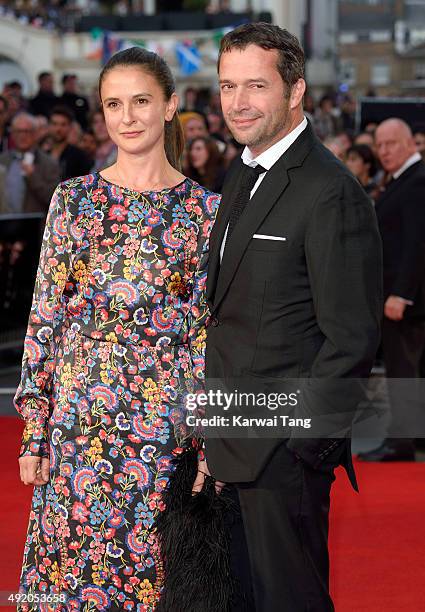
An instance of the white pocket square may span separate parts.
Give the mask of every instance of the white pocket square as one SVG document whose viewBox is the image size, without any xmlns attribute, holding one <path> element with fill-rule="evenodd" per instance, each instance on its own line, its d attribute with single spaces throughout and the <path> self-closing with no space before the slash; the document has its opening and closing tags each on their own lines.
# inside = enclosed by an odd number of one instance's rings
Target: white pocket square
<svg viewBox="0 0 425 612">
<path fill-rule="evenodd" d="M 286 241 L 286 237 L 278 236 L 267 235 L 259 234 L 255 234 L 254 233 L 253 238 L 265 240 L 284 241 Z"/>
</svg>

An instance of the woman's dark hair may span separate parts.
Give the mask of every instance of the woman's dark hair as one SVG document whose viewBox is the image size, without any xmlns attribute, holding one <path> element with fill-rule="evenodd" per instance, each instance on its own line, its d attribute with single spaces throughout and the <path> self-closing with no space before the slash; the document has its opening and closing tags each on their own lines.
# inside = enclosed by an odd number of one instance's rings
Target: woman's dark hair
<svg viewBox="0 0 425 612">
<path fill-rule="evenodd" d="M 230 51 L 234 49 L 244 50 L 248 45 L 256 45 L 266 50 L 278 50 L 278 55 L 277 68 L 284 83 L 287 87 L 286 93 L 288 97 L 292 88 L 300 78 L 304 78 L 305 70 L 305 59 L 304 52 L 297 38 L 285 29 L 283 29 L 276 25 L 260 22 L 241 25 L 225 35 L 221 40 L 218 61 L 218 69 L 219 67 L 222 54 Z"/>
<path fill-rule="evenodd" d="M 107 73 L 116 68 L 121 67 L 138 67 L 155 78 L 162 90 L 165 98 L 168 102 L 175 90 L 175 84 L 173 76 L 168 65 L 161 57 L 154 53 L 138 47 L 132 47 L 132 48 L 121 51 L 112 56 L 103 68 L 99 77 L 99 96 L 101 100 L 101 89 L 102 83 Z M 184 139 L 178 116 L 176 111 L 171 121 L 167 121 L 165 125 L 165 151 L 170 164 L 175 168 L 180 170 L 181 162 L 181 158 L 184 148 Z"/>
<path fill-rule="evenodd" d="M 374 154 L 372 150 L 368 145 L 364 144 L 355 144 L 348 149 L 346 154 L 347 158 L 352 153 L 356 154 L 362 159 L 364 164 L 369 164 L 369 168 L 368 171 L 369 177 L 373 177 L 377 171 L 377 161 Z"/>
<path fill-rule="evenodd" d="M 220 152 L 217 144 L 214 138 L 199 136 L 188 142 L 187 147 L 187 165 L 186 172 L 189 177 L 195 180 L 208 189 L 213 191 L 217 189 L 217 183 L 223 178 L 224 168 L 224 160 L 223 156 Z M 191 160 L 191 149 L 196 142 L 203 142 L 208 152 L 208 156 L 203 173 L 201 174 L 198 169 L 193 166 Z"/>
</svg>

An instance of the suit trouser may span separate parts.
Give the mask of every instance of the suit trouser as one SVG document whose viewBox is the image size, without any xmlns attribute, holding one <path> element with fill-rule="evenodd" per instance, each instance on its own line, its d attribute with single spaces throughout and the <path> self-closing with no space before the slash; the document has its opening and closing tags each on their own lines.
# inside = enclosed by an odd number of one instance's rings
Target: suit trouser
<svg viewBox="0 0 425 612">
<path fill-rule="evenodd" d="M 245 596 L 245 602 L 241 598 L 235 605 L 231 612 L 332 612 L 334 608 L 329 592 L 328 520 L 330 500 L 330 489 L 334 478 L 333 469 L 321 471 L 315 470 L 296 458 L 283 442 L 255 482 L 235 485 L 241 507 L 241 521 L 233 521 L 232 536 L 232 549 L 233 570 L 242 586 Z M 248 550 L 249 568 L 244 560 Z"/>
<path fill-rule="evenodd" d="M 425 416 L 425 406 L 420 387 L 420 380 L 417 385 L 411 380 L 420 378 L 420 364 L 425 345 L 425 322 L 405 319 L 398 322 L 392 321 L 385 317 L 383 323 L 382 340 L 383 354 L 386 371 L 391 412 L 391 423 L 387 434 L 392 440 L 392 444 L 396 446 L 413 438 L 416 430 L 418 436 L 425 436 L 424 422 Z M 404 383 L 402 379 L 408 379 Z"/>
</svg>

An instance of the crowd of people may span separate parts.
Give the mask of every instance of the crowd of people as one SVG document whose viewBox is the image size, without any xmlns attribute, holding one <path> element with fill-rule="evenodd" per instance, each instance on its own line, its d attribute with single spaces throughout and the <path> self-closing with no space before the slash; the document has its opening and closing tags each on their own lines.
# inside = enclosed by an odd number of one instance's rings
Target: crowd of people
<svg viewBox="0 0 425 612">
<path fill-rule="evenodd" d="M 80 93 L 77 75 L 65 73 L 61 80 L 62 90 L 59 96 L 54 90 L 53 75 L 47 71 L 38 75 L 39 90 L 31 100 L 23 97 L 21 84 L 17 81 L 6 83 L 0 98 L 0 212 L 46 212 L 55 185 L 61 180 L 106 168 L 115 161 L 116 149 L 108 134 L 100 105 Z M 231 162 L 241 149 L 228 130 L 222 116 L 219 95 L 214 92 L 187 87 L 181 102 L 180 117 L 186 144 L 183 160 L 183 169 L 186 175 L 215 192 L 220 192 L 226 171 Z M 348 95 L 337 103 L 334 95 L 324 95 L 318 102 L 308 93 L 304 100 L 304 110 L 317 135 L 334 155 L 344 162 L 360 182 L 373 201 L 378 197 L 388 177 L 381 165 L 374 141 L 375 124 L 368 124 L 362 132 L 355 132 L 355 100 Z M 425 156 L 425 124 L 415 126 L 413 130 L 418 151 Z M 37 184 L 42 183 L 42 189 L 38 189 Z"/>
<path fill-rule="evenodd" d="M 93 15 L 112 14 L 119 17 L 134 14 L 142 14 L 144 10 L 144 0 L 120 0 L 113 2 L 98 0 L 52 0 L 45 2 L 38 0 L 0 0 L 0 17 L 3 17 L 16 20 L 25 25 L 29 25 L 36 28 L 42 28 L 51 30 L 56 29 L 67 31 L 74 31 L 82 15 Z M 210 0 L 205 11 L 209 13 L 226 12 L 230 10 L 228 0 Z M 184 8 L 182 2 L 168 2 L 163 4 L 162 10 L 178 11 Z"/>
</svg>

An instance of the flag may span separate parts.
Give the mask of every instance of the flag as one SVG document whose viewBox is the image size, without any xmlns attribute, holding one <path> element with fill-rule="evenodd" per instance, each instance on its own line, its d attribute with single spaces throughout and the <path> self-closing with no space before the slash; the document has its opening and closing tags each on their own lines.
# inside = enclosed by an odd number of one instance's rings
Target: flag
<svg viewBox="0 0 425 612">
<path fill-rule="evenodd" d="M 190 42 L 183 43 L 178 42 L 175 49 L 176 53 L 176 57 L 179 64 L 181 73 L 186 76 L 199 72 L 202 62 L 199 50 L 194 43 Z"/>
<path fill-rule="evenodd" d="M 112 33 L 105 31 L 103 34 L 102 57 L 102 64 L 106 64 L 109 59 L 117 52 L 121 50 L 123 42 L 124 41 Z"/>
</svg>

